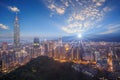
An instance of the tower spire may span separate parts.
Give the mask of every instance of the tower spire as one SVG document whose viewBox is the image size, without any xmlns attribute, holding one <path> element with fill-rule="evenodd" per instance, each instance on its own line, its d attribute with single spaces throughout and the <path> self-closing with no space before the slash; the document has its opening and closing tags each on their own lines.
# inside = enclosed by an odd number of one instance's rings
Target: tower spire
<svg viewBox="0 0 120 80">
<path fill-rule="evenodd" d="M 16 12 L 15 22 L 16 21 L 18 21 L 18 13 Z"/>
</svg>

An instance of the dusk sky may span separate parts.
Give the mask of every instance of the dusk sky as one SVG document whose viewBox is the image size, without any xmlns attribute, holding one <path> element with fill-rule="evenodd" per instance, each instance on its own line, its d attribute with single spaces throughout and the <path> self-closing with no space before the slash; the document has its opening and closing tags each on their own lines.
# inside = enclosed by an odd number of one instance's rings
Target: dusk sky
<svg viewBox="0 0 120 80">
<path fill-rule="evenodd" d="M 36 37 L 50 37 L 65 36 L 69 36 L 81 34 L 84 36 L 92 37 L 95 36 L 104 36 L 104 37 L 112 35 L 113 36 L 120 37 L 120 0 L 0 0 L 0 38 L 8 38 L 13 36 L 14 24 L 14 23 L 16 12 L 18 13 L 20 29 L 21 37 L 25 38 Z"/>
</svg>

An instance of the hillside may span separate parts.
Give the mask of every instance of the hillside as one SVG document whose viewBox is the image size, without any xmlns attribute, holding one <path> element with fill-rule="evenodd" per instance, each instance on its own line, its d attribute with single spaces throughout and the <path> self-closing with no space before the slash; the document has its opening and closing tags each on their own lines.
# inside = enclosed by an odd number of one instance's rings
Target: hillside
<svg viewBox="0 0 120 80">
<path fill-rule="evenodd" d="M 74 70 L 71 66 L 73 63 L 62 63 L 55 61 L 52 59 L 48 57 L 42 56 L 40 57 L 39 57 L 30 61 L 29 63 L 19 68 L 4 76 L 0 80 L 90 80 L 90 78 L 88 79 L 89 78 L 85 75 L 81 73 Z M 91 80 L 93 80 L 92 77 Z"/>
</svg>

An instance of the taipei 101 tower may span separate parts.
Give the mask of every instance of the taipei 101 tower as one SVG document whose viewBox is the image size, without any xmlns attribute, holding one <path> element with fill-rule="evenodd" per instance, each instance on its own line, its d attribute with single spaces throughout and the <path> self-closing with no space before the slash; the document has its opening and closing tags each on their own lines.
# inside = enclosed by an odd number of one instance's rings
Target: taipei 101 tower
<svg viewBox="0 0 120 80">
<path fill-rule="evenodd" d="M 18 21 L 19 19 L 18 18 L 17 11 L 16 14 L 14 25 L 14 47 L 15 51 L 18 51 L 20 46 L 20 30 Z"/>
</svg>

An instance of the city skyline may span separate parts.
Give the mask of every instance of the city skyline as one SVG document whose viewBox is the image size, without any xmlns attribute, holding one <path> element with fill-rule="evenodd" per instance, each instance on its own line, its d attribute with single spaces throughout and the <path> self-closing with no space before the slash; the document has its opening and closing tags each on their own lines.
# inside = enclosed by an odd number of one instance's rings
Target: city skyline
<svg viewBox="0 0 120 80">
<path fill-rule="evenodd" d="M 70 36 L 82 34 L 84 38 L 85 37 L 93 37 L 100 36 L 101 39 L 110 36 L 115 37 L 113 38 L 118 39 L 119 35 L 120 27 L 120 7 L 119 9 L 120 1 L 118 0 L 110 0 L 112 1 L 106 0 L 60 0 L 36 0 L 32 1 L 24 0 L 17 1 L 19 0 L 1 0 L 0 3 L 0 28 L 0 37 L 3 38 L 13 38 L 14 23 L 15 13 L 18 12 L 19 21 L 20 25 L 20 33 L 22 38 L 28 38 L 39 37 L 46 38 L 50 37 L 52 38 L 62 36 Z"/>
</svg>

